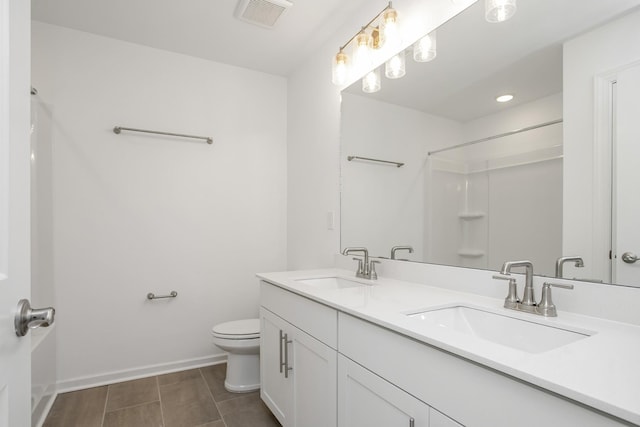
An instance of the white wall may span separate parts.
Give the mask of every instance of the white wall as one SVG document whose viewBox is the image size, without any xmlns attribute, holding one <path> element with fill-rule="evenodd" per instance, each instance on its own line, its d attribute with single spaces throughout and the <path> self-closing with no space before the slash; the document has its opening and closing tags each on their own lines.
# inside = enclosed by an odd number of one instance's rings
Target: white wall
<svg viewBox="0 0 640 427">
<path fill-rule="evenodd" d="M 33 83 L 38 89 L 42 100 L 53 107 L 53 213 L 59 380 L 64 388 L 214 361 L 223 353 L 211 343 L 210 328 L 218 322 L 257 316 L 258 288 L 255 272 L 285 269 L 286 251 L 286 82 L 283 78 L 35 22 L 33 26 Z M 213 136 L 213 143 L 130 133 L 113 134 L 114 125 Z M 177 299 L 148 301 L 146 293 L 166 294 L 177 290 Z"/>
<path fill-rule="evenodd" d="M 609 249 L 606 244 L 608 237 L 602 230 L 608 227 L 608 219 L 606 213 L 606 191 L 610 184 L 605 179 L 608 174 L 606 153 L 595 145 L 597 124 L 594 118 L 596 78 L 640 59 L 640 30 L 640 11 L 636 11 L 565 43 L 563 61 L 563 81 L 565 97 L 564 112 L 565 121 L 564 132 L 565 153 L 564 180 L 564 213 L 563 244 L 564 252 L 583 255 L 585 260 L 584 274 L 588 277 L 600 277 L 606 280 L 609 273 L 607 269 Z"/>
<path fill-rule="evenodd" d="M 338 214 L 340 209 L 339 186 L 340 124 L 340 88 L 331 84 L 331 59 L 341 45 L 352 36 L 354 32 L 379 12 L 379 5 L 369 2 L 343 24 L 340 29 L 319 48 L 288 77 L 288 146 L 288 220 L 287 261 L 289 269 L 329 267 L 333 265 L 333 256 L 340 248 L 340 225 L 337 221 L 332 231 L 327 228 L 327 212 Z M 426 34 L 475 1 L 471 0 L 452 2 L 448 0 L 405 0 L 393 4 L 405 17 L 410 17 L 411 34 Z"/>
</svg>

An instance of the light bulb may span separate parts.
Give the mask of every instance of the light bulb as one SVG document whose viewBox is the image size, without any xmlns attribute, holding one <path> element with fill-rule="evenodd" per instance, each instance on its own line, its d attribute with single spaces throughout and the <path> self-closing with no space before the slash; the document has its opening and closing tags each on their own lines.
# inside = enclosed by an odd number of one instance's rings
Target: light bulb
<svg viewBox="0 0 640 427">
<path fill-rule="evenodd" d="M 400 33 L 398 25 L 398 14 L 396 10 L 392 9 L 388 9 L 383 13 L 382 32 L 382 37 L 384 45 L 391 51 L 395 51 L 399 48 L 401 44 L 401 40 Z"/>
<path fill-rule="evenodd" d="M 363 29 L 356 37 L 356 42 L 353 55 L 353 65 L 356 70 L 360 73 L 365 71 L 371 68 L 372 61 L 370 44 L 371 46 L 371 38 Z"/>
<path fill-rule="evenodd" d="M 488 22 L 495 23 L 503 22 L 511 18 L 515 13 L 517 8 L 516 5 L 516 0 L 485 0 L 485 17 Z"/>
<path fill-rule="evenodd" d="M 416 42 L 413 47 L 413 57 L 416 62 L 427 62 L 432 60 L 436 57 L 437 53 L 436 31 L 434 30 Z"/>
<path fill-rule="evenodd" d="M 365 75 L 365 76 L 362 80 L 362 88 L 363 92 L 368 93 L 373 93 L 379 91 L 381 88 L 381 81 L 380 72 L 378 68 L 374 69 Z"/>
<path fill-rule="evenodd" d="M 346 84 L 348 76 L 348 57 L 341 49 L 336 55 L 333 60 L 332 65 L 332 80 L 333 84 L 340 86 Z"/>
<path fill-rule="evenodd" d="M 385 76 L 390 79 L 395 79 L 400 78 L 404 76 L 406 72 L 405 63 L 405 56 L 403 51 L 388 60 L 385 64 Z"/>
</svg>

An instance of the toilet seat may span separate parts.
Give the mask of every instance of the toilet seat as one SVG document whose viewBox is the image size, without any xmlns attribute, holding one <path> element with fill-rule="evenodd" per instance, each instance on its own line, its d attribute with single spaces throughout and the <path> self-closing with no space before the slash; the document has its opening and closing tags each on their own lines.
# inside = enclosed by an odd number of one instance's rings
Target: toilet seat
<svg viewBox="0 0 640 427">
<path fill-rule="evenodd" d="M 227 322 L 216 325 L 212 328 L 212 336 L 227 339 L 246 340 L 260 338 L 260 319 L 244 319 L 235 321 Z"/>
</svg>

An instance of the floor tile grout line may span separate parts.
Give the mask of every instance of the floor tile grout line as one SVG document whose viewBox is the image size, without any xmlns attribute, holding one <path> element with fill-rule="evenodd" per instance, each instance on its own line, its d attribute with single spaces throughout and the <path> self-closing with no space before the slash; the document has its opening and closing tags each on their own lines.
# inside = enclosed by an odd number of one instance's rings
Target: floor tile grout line
<svg viewBox="0 0 640 427">
<path fill-rule="evenodd" d="M 198 368 L 201 377 L 205 383 L 206 386 L 210 396 L 219 414 L 224 426 L 226 427 L 227 425 L 223 415 L 222 414 L 218 405 L 218 403 L 214 397 L 208 382 L 206 380 L 203 373 L 201 368 Z"/>
<path fill-rule="evenodd" d="M 101 427 L 105 426 L 104 425 L 105 420 L 106 416 L 106 410 L 109 396 L 110 386 L 111 385 L 108 385 L 105 397 L 105 402 L 104 404 L 102 418 L 101 423 Z"/>
<path fill-rule="evenodd" d="M 156 402 L 160 402 L 160 399 L 156 399 L 156 400 L 144 402 L 133 405 L 121 407 L 107 411 L 104 412 L 109 412 L 109 413 L 113 412 L 117 412 L 122 410 L 134 408 L 151 404 Z"/>
<path fill-rule="evenodd" d="M 165 421 L 163 408 L 161 395 L 160 391 L 159 378 L 160 377 L 156 376 L 156 384 L 158 395 L 159 402 L 160 406 L 160 411 L 162 423 L 162 426 L 166 426 L 166 422 Z"/>
</svg>

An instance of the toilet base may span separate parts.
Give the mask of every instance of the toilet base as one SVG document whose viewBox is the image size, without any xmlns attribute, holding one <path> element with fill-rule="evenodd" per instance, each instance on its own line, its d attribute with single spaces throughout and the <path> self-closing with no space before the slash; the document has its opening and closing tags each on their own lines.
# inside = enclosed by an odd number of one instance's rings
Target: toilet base
<svg viewBox="0 0 640 427">
<path fill-rule="evenodd" d="M 259 354 L 237 354 L 229 353 L 227 361 L 227 367 L 226 376 L 224 384 L 226 390 L 235 393 L 244 393 L 254 391 L 260 389 L 260 363 Z"/>
</svg>

